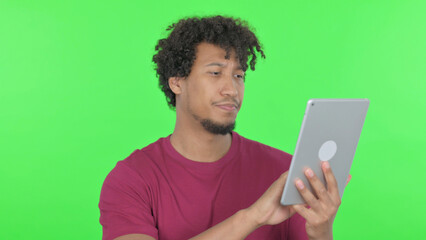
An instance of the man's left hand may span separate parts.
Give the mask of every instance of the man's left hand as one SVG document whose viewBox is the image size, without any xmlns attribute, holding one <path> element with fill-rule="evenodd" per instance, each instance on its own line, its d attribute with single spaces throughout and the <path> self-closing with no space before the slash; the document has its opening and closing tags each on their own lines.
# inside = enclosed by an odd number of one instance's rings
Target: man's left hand
<svg viewBox="0 0 426 240">
<path fill-rule="evenodd" d="M 328 162 L 322 162 L 322 167 L 327 185 L 327 189 L 311 169 L 305 170 L 305 174 L 316 194 L 316 196 L 310 191 L 306 187 L 300 179 L 296 180 L 296 186 L 301 195 L 307 204 L 292 205 L 293 209 L 306 219 L 306 230 L 307 234 L 311 240 L 325 239 L 330 240 L 333 238 L 332 233 L 332 225 L 338 209 L 341 203 L 341 201 L 336 180 Z"/>
</svg>

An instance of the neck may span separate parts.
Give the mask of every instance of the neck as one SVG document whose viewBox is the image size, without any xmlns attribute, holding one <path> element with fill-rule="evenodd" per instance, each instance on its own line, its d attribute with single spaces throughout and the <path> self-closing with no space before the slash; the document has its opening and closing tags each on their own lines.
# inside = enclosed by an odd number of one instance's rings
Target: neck
<svg viewBox="0 0 426 240">
<path fill-rule="evenodd" d="M 227 153 L 230 148 L 232 140 L 231 134 L 221 135 L 217 134 L 213 134 L 207 131 L 199 124 L 195 125 L 198 127 L 186 127 L 181 124 L 177 120 L 176 124 L 175 129 L 170 139 L 172 145 L 178 153 L 191 160 L 201 162 L 214 162 L 220 159 Z"/>
</svg>

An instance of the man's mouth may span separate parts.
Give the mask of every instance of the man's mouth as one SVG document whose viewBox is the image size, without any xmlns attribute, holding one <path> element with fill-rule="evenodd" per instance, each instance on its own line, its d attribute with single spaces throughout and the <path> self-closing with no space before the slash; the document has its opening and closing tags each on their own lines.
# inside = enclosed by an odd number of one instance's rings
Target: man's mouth
<svg viewBox="0 0 426 240">
<path fill-rule="evenodd" d="M 218 104 L 214 105 L 226 111 L 235 111 L 239 108 L 238 107 L 236 104 L 230 103 L 220 103 L 222 104 Z"/>
</svg>

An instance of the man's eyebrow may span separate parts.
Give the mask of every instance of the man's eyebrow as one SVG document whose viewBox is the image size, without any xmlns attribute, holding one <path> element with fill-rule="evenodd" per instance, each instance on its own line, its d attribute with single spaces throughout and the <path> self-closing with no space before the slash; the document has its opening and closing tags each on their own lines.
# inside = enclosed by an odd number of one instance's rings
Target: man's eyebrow
<svg viewBox="0 0 426 240">
<path fill-rule="evenodd" d="M 218 62 L 213 62 L 211 63 L 208 64 L 204 66 L 206 67 L 213 66 L 225 67 L 226 65 L 226 64 Z M 241 65 L 240 64 L 237 68 L 238 70 L 242 70 L 243 69 Z"/>
<path fill-rule="evenodd" d="M 212 66 L 216 66 L 223 67 L 227 65 L 222 63 L 217 62 L 214 62 L 210 63 L 204 66 L 207 67 Z"/>
</svg>

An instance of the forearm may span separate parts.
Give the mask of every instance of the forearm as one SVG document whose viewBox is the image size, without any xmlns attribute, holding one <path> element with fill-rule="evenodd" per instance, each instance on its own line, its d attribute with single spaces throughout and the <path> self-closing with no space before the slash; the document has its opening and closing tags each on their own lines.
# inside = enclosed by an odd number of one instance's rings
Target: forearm
<svg viewBox="0 0 426 240">
<path fill-rule="evenodd" d="M 309 240 L 333 240 L 333 231 L 332 226 L 326 230 L 322 229 L 308 228 L 306 230 L 308 237 Z"/>
<path fill-rule="evenodd" d="M 244 209 L 239 211 L 230 217 L 218 224 L 212 227 L 198 235 L 190 239 L 192 240 L 215 239 L 232 240 L 243 239 L 252 232 L 260 226 L 256 221 L 252 218 L 248 209 Z"/>
<path fill-rule="evenodd" d="M 309 240 L 333 240 L 333 239 L 332 235 L 329 235 L 329 236 L 322 238 L 309 237 Z"/>
<path fill-rule="evenodd" d="M 332 231 L 329 232 L 324 234 L 320 237 L 315 236 L 311 235 L 310 236 L 308 232 L 308 236 L 309 240 L 333 240 L 333 236 Z"/>
</svg>

